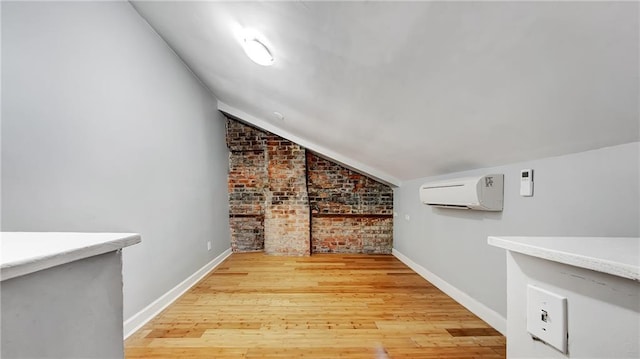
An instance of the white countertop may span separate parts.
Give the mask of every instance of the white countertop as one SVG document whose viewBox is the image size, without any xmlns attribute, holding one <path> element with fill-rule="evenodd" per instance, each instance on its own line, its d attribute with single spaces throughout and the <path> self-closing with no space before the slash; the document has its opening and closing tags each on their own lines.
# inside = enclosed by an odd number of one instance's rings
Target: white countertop
<svg viewBox="0 0 640 359">
<path fill-rule="evenodd" d="M 631 279 L 640 282 L 640 238 L 622 237 L 505 237 L 489 236 L 487 242 L 491 245 L 512 251 L 561 263 L 589 269 Z"/>
<path fill-rule="evenodd" d="M 141 235 L 133 233 L 75 233 L 53 232 L 0 232 L 0 280 L 5 280 L 85 258 L 117 250 L 141 242 Z"/>
</svg>

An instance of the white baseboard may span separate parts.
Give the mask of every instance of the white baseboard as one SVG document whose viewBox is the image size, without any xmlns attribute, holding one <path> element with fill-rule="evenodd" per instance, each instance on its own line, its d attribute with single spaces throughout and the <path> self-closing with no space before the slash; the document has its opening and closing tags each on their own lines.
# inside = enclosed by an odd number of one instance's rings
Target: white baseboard
<svg viewBox="0 0 640 359">
<path fill-rule="evenodd" d="M 402 262 L 439 289 L 486 322 L 502 334 L 506 336 L 506 332 L 507 324 L 506 319 L 496 312 L 447 282 L 422 266 L 416 263 L 406 256 L 395 249 L 392 249 L 392 254 Z"/>
<path fill-rule="evenodd" d="M 123 327 L 124 329 L 124 339 L 129 337 L 157 315 L 203 278 L 231 255 L 231 248 L 229 248 L 183 281 L 140 311 L 124 321 Z"/>
</svg>

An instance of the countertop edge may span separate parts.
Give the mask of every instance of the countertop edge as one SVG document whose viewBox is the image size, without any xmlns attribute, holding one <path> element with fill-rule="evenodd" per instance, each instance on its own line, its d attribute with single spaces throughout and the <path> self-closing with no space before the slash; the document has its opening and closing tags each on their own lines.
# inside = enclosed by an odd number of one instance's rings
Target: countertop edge
<svg viewBox="0 0 640 359">
<path fill-rule="evenodd" d="M 489 236 L 486 242 L 490 245 L 512 251 L 544 259 L 587 269 L 605 273 L 629 279 L 636 281 L 640 281 L 640 267 L 626 264 L 605 259 L 588 256 L 529 244 L 521 243 L 498 236 Z"/>
<path fill-rule="evenodd" d="M 49 255 L 30 258 L 26 260 L 10 262 L 2 265 L 0 269 L 0 281 L 3 281 L 60 265 L 109 252 L 116 251 L 121 249 L 141 242 L 141 235 L 136 233 L 117 233 L 121 238 L 114 239 L 82 247 L 73 248 L 73 249 Z"/>
</svg>

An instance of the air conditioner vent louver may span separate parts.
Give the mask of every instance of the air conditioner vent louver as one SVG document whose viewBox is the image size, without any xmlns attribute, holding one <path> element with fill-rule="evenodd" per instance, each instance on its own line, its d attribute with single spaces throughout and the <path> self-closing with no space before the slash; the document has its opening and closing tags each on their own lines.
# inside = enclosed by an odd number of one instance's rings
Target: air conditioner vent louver
<svg viewBox="0 0 640 359">
<path fill-rule="evenodd" d="M 468 206 L 458 205 L 443 204 L 433 203 L 427 203 L 427 204 L 435 207 L 446 208 L 466 209 L 470 209 L 469 208 Z"/>
<path fill-rule="evenodd" d="M 458 187 L 462 187 L 465 185 L 461 184 L 453 184 L 449 185 L 438 185 L 434 186 L 424 185 L 423 188 L 447 188 Z"/>
<path fill-rule="evenodd" d="M 460 178 L 424 184 L 420 189 L 420 198 L 423 203 L 428 205 L 445 208 L 464 209 L 491 211 L 502 211 L 503 207 L 503 182 L 504 176 L 501 174 L 491 174 L 489 175 L 464 178 Z"/>
</svg>

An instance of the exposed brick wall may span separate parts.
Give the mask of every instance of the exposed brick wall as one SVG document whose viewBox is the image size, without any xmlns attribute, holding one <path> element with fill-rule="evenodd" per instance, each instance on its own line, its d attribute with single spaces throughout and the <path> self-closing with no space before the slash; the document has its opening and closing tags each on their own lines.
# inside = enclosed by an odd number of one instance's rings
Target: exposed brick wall
<svg viewBox="0 0 640 359">
<path fill-rule="evenodd" d="M 252 127 L 235 120 L 227 119 L 227 134 L 226 139 L 229 150 L 233 152 L 241 152 L 254 151 L 263 152 L 266 148 L 267 133 L 258 129 Z"/>
<path fill-rule="evenodd" d="M 246 217 L 230 217 L 230 222 L 232 241 L 232 252 L 246 252 L 263 251 L 264 247 L 264 233 L 263 216 L 248 216 Z"/>
<path fill-rule="evenodd" d="M 227 145 L 230 151 L 228 183 L 231 238 L 231 245 L 234 252 L 262 251 L 264 247 L 264 234 L 265 192 L 268 187 L 268 180 L 266 162 L 266 134 L 260 131 L 236 121 L 227 120 Z"/>
<path fill-rule="evenodd" d="M 392 218 L 354 215 L 352 216 L 332 216 L 312 215 L 312 253 L 360 253 L 387 254 L 391 253 L 392 247 L 392 237 L 393 233 Z"/>
<path fill-rule="evenodd" d="M 293 255 L 310 255 L 310 226 L 309 207 L 306 180 L 306 162 L 305 149 L 298 145 L 274 135 L 270 134 L 267 141 L 268 172 L 269 184 L 267 194 L 265 218 L 265 252 L 270 254 Z"/>
<path fill-rule="evenodd" d="M 311 226 L 312 230 L 312 252 L 361 253 L 391 253 L 393 228 L 393 192 L 390 187 L 320 157 L 308 151 L 307 155 L 309 200 L 312 214 Z"/>
<path fill-rule="evenodd" d="M 393 193 L 392 188 L 308 152 L 300 146 L 277 136 L 254 128 L 234 120 L 227 120 L 227 144 L 230 151 L 229 200 L 232 248 L 234 252 L 261 251 L 272 254 L 289 255 L 307 255 L 311 252 L 359 253 L 390 253 L 392 244 Z"/>
</svg>

